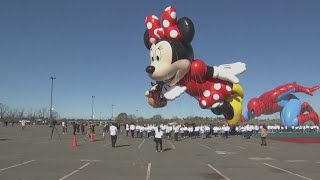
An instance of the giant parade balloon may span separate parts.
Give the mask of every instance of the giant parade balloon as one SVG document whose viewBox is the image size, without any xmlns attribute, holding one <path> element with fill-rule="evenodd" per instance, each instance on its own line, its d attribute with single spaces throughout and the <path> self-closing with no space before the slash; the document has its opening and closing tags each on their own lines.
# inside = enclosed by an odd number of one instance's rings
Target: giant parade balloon
<svg viewBox="0 0 320 180">
<path fill-rule="evenodd" d="M 295 96 L 295 93 L 301 92 L 312 96 L 314 91 L 320 88 L 320 86 L 306 87 L 300 85 L 296 83 L 290 83 L 288 84 L 282 85 L 276 88 L 266 92 L 257 98 L 253 98 L 248 102 L 247 109 L 241 118 L 241 121 L 244 122 L 252 119 L 261 115 L 267 115 L 276 113 L 280 111 L 280 117 L 283 125 L 288 126 L 298 126 L 308 121 L 313 121 L 314 124 L 319 125 L 319 117 L 317 113 L 311 106 L 308 102 L 303 102 Z"/>
<path fill-rule="evenodd" d="M 194 58 L 193 48 L 191 44 L 195 34 L 195 28 L 193 22 L 187 17 L 183 17 L 178 20 L 176 10 L 173 6 L 169 6 L 162 13 L 161 19 L 156 16 L 151 14 L 147 16 L 145 20 L 146 28 L 144 35 L 144 44 L 149 51 L 150 59 L 150 65 L 145 69 L 151 79 L 155 81 L 150 89 L 145 94 L 148 98 L 148 103 L 155 108 L 160 108 L 166 106 L 168 101 L 173 101 L 185 92 L 196 99 L 202 109 L 210 109 L 215 115 L 223 115 L 226 119 L 229 125 L 237 125 L 242 113 L 242 100 L 244 96 L 244 91 L 240 84 L 237 75 L 243 73 L 246 69 L 245 63 L 237 62 L 230 64 L 225 64 L 218 66 L 209 66 L 202 60 Z"/>
</svg>

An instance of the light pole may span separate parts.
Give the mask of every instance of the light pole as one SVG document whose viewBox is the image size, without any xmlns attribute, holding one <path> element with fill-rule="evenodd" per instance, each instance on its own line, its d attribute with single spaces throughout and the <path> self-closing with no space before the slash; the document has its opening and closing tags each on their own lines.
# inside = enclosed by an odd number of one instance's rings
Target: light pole
<svg viewBox="0 0 320 180">
<path fill-rule="evenodd" d="M 50 110 L 50 120 L 52 127 L 51 134 L 51 138 L 49 139 L 52 139 L 53 133 L 55 128 L 57 134 L 58 134 L 59 139 L 61 140 L 61 138 L 57 129 L 55 125 L 56 125 L 56 123 L 54 120 L 53 122 L 52 115 L 53 117 L 52 112 L 52 108 L 53 110 L 52 106 L 52 102 L 53 88 L 53 80 L 57 78 L 52 76 L 50 78 L 52 82 L 51 89 L 51 95 Z"/>
<path fill-rule="evenodd" d="M 52 102 L 53 88 L 53 80 L 57 78 L 52 76 L 50 78 L 52 82 L 51 91 L 51 96 L 50 109 L 50 120 L 52 123 Z"/>
<path fill-rule="evenodd" d="M 93 112 L 94 106 L 94 100 L 95 96 L 92 96 L 92 117 L 91 115 L 92 119 L 93 120 L 94 120 L 94 116 Z"/>
</svg>

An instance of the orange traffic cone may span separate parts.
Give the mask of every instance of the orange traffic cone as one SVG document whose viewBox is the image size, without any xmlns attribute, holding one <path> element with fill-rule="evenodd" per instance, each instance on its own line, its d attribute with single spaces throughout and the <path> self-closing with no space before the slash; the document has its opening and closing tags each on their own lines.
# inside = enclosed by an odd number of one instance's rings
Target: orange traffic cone
<svg viewBox="0 0 320 180">
<path fill-rule="evenodd" d="M 76 135 L 74 135 L 74 138 L 72 147 L 76 147 L 77 146 L 77 142 Z"/>
<path fill-rule="evenodd" d="M 94 134 L 92 132 L 90 136 L 90 141 L 93 142 L 94 140 Z"/>
</svg>

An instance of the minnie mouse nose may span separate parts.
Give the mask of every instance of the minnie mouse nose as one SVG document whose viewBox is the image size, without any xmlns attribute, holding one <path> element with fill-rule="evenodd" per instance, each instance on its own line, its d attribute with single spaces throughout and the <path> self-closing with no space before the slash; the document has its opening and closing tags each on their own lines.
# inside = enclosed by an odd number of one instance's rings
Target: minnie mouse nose
<svg viewBox="0 0 320 180">
<path fill-rule="evenodd" d="M 153 66 L 150 66 L 146 67 L 146 72 L 150 74 L 151 74 L 155 71 L 155 67 Z"/>
</svg>

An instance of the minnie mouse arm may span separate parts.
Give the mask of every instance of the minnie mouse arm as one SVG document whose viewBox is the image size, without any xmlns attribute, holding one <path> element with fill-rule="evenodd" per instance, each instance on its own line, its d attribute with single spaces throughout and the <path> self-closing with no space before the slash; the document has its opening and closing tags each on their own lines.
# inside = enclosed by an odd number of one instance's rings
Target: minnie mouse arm
<svg viewBox="0 0 320 180">
<path fill-rule="evenodd" d="M 212 67 L 208 66 L 207 69 L 206 75 L 210 77 L 216 78 L 234 83 L 239 83 L 239 79 L 235 76 L 242 73 L 246 70 L 246 66 L 245 63 L 237 62 L 238 63 L 229 64 L 225 64 L 218 66 L 214 66 Z"/>
<path fill-rule="evenodd" d="M 207 70 L 210 70 L 211 71 L 202 60 L 196 60 L 192 62 L 190 70 L 190 76 L 194 78 L 201 78 L 205 76 L 209 73 L 211 73 Z"/>
</svg>

